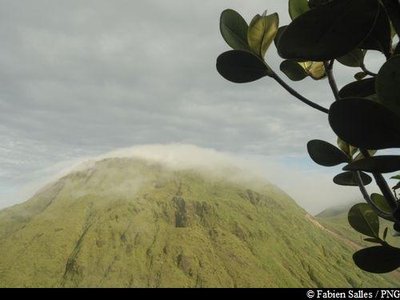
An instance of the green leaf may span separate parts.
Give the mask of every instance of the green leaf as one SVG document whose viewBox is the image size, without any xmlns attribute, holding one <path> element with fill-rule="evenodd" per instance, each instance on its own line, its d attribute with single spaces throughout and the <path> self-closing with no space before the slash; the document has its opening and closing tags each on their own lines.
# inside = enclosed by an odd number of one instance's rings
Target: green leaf
<svg viewBox="0 0 400 300">
<path fill-rule="evenodd" d="M 371 196 L 371 201 L 382 211 L 388 214 L 392 214 L 392 211 L 386 200 L 384 196 L 376 193 L 373 193 Z M 390 218 L 387 220 L 394 221 L 394 218 Z"/>
<path fill-rule="evenodd" d="M 304 69 L 308 75 L 312 77 L 314 80 L 318 80 L 324 78 L 326 75 L 326 71 L 323 62 L 316 62 L 308 61 L 306 62 L 300 62 L 300 64 Z"/>
<path fill-rule="evenodd" d="M 391 179 L 395 179 L 400 180 L 400 175 L 398 175 L 390 177 Z"/>
<path fill-rule="evenodd" d="M 343 56 L 358 46 L 368 35 L 374 24 L 379 12 L 378 1 L 362 0 L 336 0 L 310 10 L 296 18 L 285 30 L 280 38 L 278 45 L 278 51 L 280 56 L 286 59 L 291 59 L 299 61 L 324 61 L 334 59 Z"/>
<path fill-rule="evenodd" d="M 309 10 L 308 1 L 306 0 L 289 0 L 289 14 L 292 20 L 296 18 Z"/>
<path fill-rule="evenodd" d="M 333 181 L 337 184 L 343 186 L 358 186 L 358 182 L 354 172 L 344 172 L 334 177 Z M 364 185 L 368 185 L 372 182 L 372 178 L 368 175 L 364 173 L 361 172 L 361 178 Z"/>
<path fill-rule="evenodd" d="M 358 150 L 358 148 L 352 146 L 345 142 L 339 138 L 337 138 L 337 143 L 340 149 L 350 157 L 354 157 L 353 156 Z"/>
<path fill-rule="evenodd" d="M 248 25 L 241 15 L 235 11 L 231 9 L 227 9 L 221 13 L 220 22 L 220 30 L 221 34 L 228 45 L 235 50 L 250 50 L 247 40 Z"/>
<path fill-rule="evenodd" d="M 347 98 L 344 100 L 336 101 L 331 105 L 329 113 L 329 119 L 330 125 L 333 130 L 341 139 L 354 146 L 363 149 L 368 149 L 377 150 L 396 147 L 400 147 L 400 120 L 399 116 L 382 105 L 373 101 L 361 98 Z"/>
<path fill-rule="evenodd" d="M 397 55 L 388 60 L 381 68 L 378 74 L 376 81 L 376 90 L 381 103 L 396 112 L 400 113 L 400 55 Z"/>
<path fill-rule="evenodd" d="M 358 171 L 358 170 L 367 172 L 376 173 L 389 173 L 394 172 L 400 170 L 400 156 L 394 155 L 387 155 L 385 156 L 379 156 L 364 158 L 357 161 L 352 162 L 343 168 L 343 170 L 350 171 Z"/>
<path fill-rule="evenodd" d="M 350 210 L 348 214 L 348 221 L 351 226 L 358 232 L 373 238 L 379 238 L 379 219 L 377 214 L 373 210 L 367 203 L 360 203 L 353 206 Z"/>
<path fill-rule="evenodd" d="M 352 82 L 343 87 L 339 92 L 339 97 L 341 98 L 358 97 L 366 97 L 375 94 L 375 78 L 370 78 L 353 82 Z"/>
<path fill-rule="evenodd" d="M 331 144 L 321 140 L 312 140 L 307 143 L 307 149 L 309 154 L 313 161 L 320 165 L 325 166 L 334 166 L 343 163 L 349 162 L 349 158 L 346 154 L 336 147 Z"/>
<path fill-rule="evenodd" d="M 361 153 L 362 152 L 358 153 L 356 157 L 352 160 L 354 161 L 357 161 L 365 158 L 363 154 Z M 369 156 L 373 156 L 375 155 L 377 151 L 375 150 L 367 150 L 367 151 L 369 154 Z"/>
<path fill-rule="evenodd" d="M 387 273 L 395 270 L 400 267 L 400 249 L 388 246 L 376 246 L 357 251 L 353 256 L 353 260 L 358 267 L 363 270 L 372 273 Z"/>
<path fill-rule="evenodd" d="M 383 240 L 385 241 L 387 237 L 388 231 L 388 229 L 390 228 L 386 227 L 383 233 Z"/>
<path fill-rule="evenodd" d="M 361 80 L 365 78 L 368 74 L 367 74 L 363 72 L 359 72 L 355 74 L 354 77 L 356 80 Z"/>
<path fill-rule="evenodd" d="M 387 15 L 384 8 L 379 4 L 379 13 L 373 28 L 364 41 L 358 46 L 363 49 L 367 49 L 376 50 L 380 51 L 386 55 L 386 57 L 390 57 L 391 53 L 391 32 L 390 23 Z"/>
<path fill-rule="evenodd" d="M 363 240 L 369 242 L 373 243 L 377 243 L 380 244 L 381 242 L 381 240 L 376 238 L 366 238 Z"/>
<path fill-rule="evenodd" d="M 251 82 L 259 79 L 269 74 L 269 69 L 262 60 L 255 55 L 251 53 L 246 51 L 236 50 L 230 50 L 220 55 L 217 59 L 217 69 L 220 74 L 226 79 L 232 82 L 238 83 L 242 83 Z"/>
<path fill-rule="evenodd" d="M 293 81 L 299 81 L 307 77 L 308 75 L 306 72 L 299 63 L 289 60 L 284 60 L 280 65 L 280 69 L 287 77 Z"/>
<path fill-rule="evenodd" d="M 350 145 L 339 138 L 337 138 L 337 144 L 340 149 L 350 157 L 352 157 L 352 155 L 350 155 Z"/>
<path fill-rule="evenodd" d="M 359 67 L 362 65 L 364 58 L 365 53 L 361 49 L 357 48 L 351 51 L 343 56 L 337 58 L 337 61 L 346 66 L 353 67 Z"/>
<path fill-rule="evenodd" d="M 249 26 L 247 36 L 248 43 L 253 52 L 261 57 L 264 57 L 267 50 L 273 41 L 278 31 L 279 21 L 279 17 L 277 13 L 265 16 L 256 15 L 253 19 Z"/>
</svg>

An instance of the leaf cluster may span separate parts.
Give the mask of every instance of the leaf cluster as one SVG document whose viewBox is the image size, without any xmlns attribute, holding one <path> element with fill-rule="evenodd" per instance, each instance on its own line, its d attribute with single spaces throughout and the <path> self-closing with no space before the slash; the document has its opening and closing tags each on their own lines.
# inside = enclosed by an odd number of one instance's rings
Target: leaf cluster
<svg viewBox="0 0 400 300">
<path fill-rule="evenodd" d="M 389 246 L 385 241 L 389 229 L 385 229 L 381 239 L 379 229 L 379 216 L 392 221 L 395 235 L 400 229 L 400 207 L 396 192 L 400 187 L 400 177 L 392 178 L 399 181 L 391 192 L 382 174 L 400 171 L 400 155 L 382 155 L 376 151 L 392 148 L 400 148 L 400 47 L 397 42 L 400 30 L 400 3 L 394 0 L 288 0 L 288 11 L 292 21 L 287 25 L 279 26 L 279 18 L 277 13 L 256 15 L 248 25 L 238 12 L 228 9 L 221 13 L 220 26 L 221 33 L 226 43 L 233 49 L 220 55 L 217 60 L 217 70 L 227 80 L 237 83 L 251 82 L 267 76 L 274 79 L 293 95 L 305 103 L 315 108 L 316 104 L 312 105 L 290 87 L 270 68 L 265 58 L 268 49 L 274 44 L 281 59 L 280 70 L 291 81 L 301 81 L 308 77 L 317 80 L 328 78 L 335 100 L 327 110 L 319 109 L 328 113 L 328 120 L 331 128 L 338 138 L 336 146 L 318 139 L 307 142 L 307 150 L 312 160 L 321 166 L 332 167 L 344 164 L 343 171 L 332 179 L 337 184 L 347 186 L 358 186 L 367 203 L 358 204 L 349 211 L 349 223 L 357 231 L 369 237 L 365 240 L 381 245 L 356 252 L 353 257 L 356 264 L 365 271 L 381 273 L 392 271 L 400 266 L 400 250 Z M 355 70 L 353 81 L 338 89 L 332 71 L 336 62 Z M 367 51 L 379 51 L 385 59 L 377 74 L 367 70 L 365 58 Z M 364 187 L 372 182 L 374 178 L 383 194 L 368 194 Z"/>
</svg>

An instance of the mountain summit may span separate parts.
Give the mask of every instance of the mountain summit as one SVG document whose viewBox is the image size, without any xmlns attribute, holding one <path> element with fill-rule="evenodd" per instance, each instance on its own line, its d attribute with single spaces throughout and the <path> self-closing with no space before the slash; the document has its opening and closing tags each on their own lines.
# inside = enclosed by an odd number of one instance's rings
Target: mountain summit
<svg viewBox="0 0 400 300">
<path fill-rule="evenodd" d="M 155 148 L 144 155 L 117 155 L 92 162 L 75 169 L 40 191 L 27 202 L 0 211 L 0 286 L 5 287 L 352 287 L 397 286 L 399 277 L 397 272 L 383 276 L 368 274 L 356 268 L 351 258 L 357 244 L 331 233 L 310 216 L 282 191 L 255 175 L 247 176 L 244 169 L 233 165 L 216 153 L 201 150 L 202 159 L 185 160 L 183 153 L 156 153 Z"/>
</svg>

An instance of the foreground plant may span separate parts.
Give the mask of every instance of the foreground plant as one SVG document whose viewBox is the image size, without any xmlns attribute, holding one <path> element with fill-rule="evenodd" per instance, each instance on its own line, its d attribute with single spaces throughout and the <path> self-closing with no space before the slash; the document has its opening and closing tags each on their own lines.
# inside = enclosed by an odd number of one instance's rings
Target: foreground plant
<svg viewBox="0 0 400 300">
<path fill-rule="evenodd" d="M 289 0 L 289 13 L 292 20 L 289 25 L 279 27 L 279 17 L 277 13 L 256 15 L 248 25 L 241 15 L 234 10 L 228 9 L 222 12 L 220 20 L 220 31 L 227 44 L 233 49 L 220 55 L 217 60 L 217 70 L 226 79 L 235 83 L 247 83 L 266 77 L 272 78 L 297 99 L 309 106 L 327 115 L 331 127 L 338 137 L 337 147 L 322 140 L 313 140 L 308 142 L 307 149 L 312 160 L 318 164 L 329 167 L 345 164 L 343 171 L 332 180 L 337 184 L 347 186 L 358 186 L 366 203 L 359 203 L 352 207 L 348 214 L 349 223 L 357 231 L 367 236 L 365 241 L 377 244 L 357 252 L 352 256 L 357 266 L 368 272 L 383 273 L 392 271 L 400 267 L 400 250 L 388 244 L 386 238 L 389 230 L 387 227 L 381 234 L 379 216 L 393 223 L 393 235 L 400 234 L 400 202 L 395 191 L 400 187 L 399 183 L 391 189 L 382 174 L 400 171 L 400 155 L 380 155 L 379 150 L 391 148 L 400 148 L 400 47 L 398 41 L 400 30 L 400 2 L 395 0 Z M 293 89 L 270 67 L 265 59 L 265 54 L 273 42 L 281 58 L 280 71 L 293 81 L 299 81 L 309 77 L 315 80 L 327 79 L 332 91 L 334 101 L 328 109 L 308 99 Z M 339 90 L 334 77 L 333 70 L 337 63 L 356 69 L 354 80 Z M 370 50 L 378 51 L 387 59 L 377 74 L 368 70 L 364 62 L 365 53 Z M 369 194 L 365 187 L 374 179 L 382 194 Z M 400 181 L 400 176 L 396 176 L 392 179 Z"/>
</svg>

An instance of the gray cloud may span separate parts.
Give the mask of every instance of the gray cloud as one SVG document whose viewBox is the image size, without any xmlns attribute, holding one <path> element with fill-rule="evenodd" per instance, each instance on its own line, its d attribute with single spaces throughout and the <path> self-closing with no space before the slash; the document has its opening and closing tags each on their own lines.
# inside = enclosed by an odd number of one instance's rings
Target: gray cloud
<svg viewBox="0 0 400 300">
<path fill-rule="evenodd" d="M 273 0 L 245 2 L 237 0 L 233 1 L 155 0 L 138 1 L 118 0 L 112 1 L 98 0 L 72 1 L 50 0 L 0 0 L 0 120 L 0 135 L 2 142 L 0 151 L 0 206 L 14 202 L 13 191 L 20 189 L 23 184 L 43 177 L 54 163 L 94 155 L 117 148 L 141 144 L 183 142 L 230 152 L 262 155 L 293 154 L 304 153 L 306 141 L 313 138 L 324 138 L 334 141 L 325 116 L 311 110 L 295 101 L 274 82 L 268 79 L 245 85 L 234 85 L 222 79 L 215 70 L 215 59 L 222 52 L 228 49 L 219 34 L 218 23 L 220 11 L 229 7 L 237 9 L 248 19 L 268 8 L 268 12 L 279 11 L 283 23 L 287 21 L 286 2 Z M 327 83 L 323 84 L 307 79 L 303 83 L 293 85 L 309 97 L 326 106 L 333 100 L 328 95 Z M 277 69 L 279 61 L 273 50 L 268 54 L 269 63 Z"/>
</svg>

